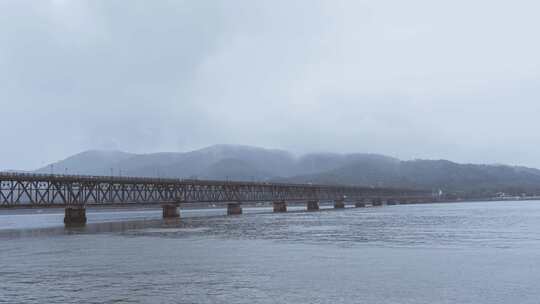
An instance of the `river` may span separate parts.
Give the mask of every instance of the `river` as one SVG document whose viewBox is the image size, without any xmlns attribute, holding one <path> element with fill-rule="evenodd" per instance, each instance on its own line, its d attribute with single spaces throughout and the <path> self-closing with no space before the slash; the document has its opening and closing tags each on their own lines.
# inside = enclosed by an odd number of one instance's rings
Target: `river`
<svg viewBox="0 0 540 304">
<path fill-rule="evenodd" d="M 282 214 L 273 214 L 269 208 L 254 208 L 239 216 L 223 216 L 224 210 L 182 210 L 182 218 L 178 220 L 161 220 L 161 210 L 89 210 L 87 227 L 65 229 L 62 225 L 62 210 L 0 211 L 0 303 L 431 303 L 538 303 L 540 298 L 540 202 L 524 201 L 406 205 L 311 212 L 294 211 Z"/>
</svg>

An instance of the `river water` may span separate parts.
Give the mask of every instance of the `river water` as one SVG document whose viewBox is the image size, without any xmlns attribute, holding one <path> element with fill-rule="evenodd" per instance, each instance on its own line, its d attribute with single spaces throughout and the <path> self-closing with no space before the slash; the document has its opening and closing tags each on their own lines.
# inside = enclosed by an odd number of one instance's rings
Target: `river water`
<svg viewBox="0 0 540 304">
<path fill-rule="evenodd" d="M 0 216 L 0 303 L 462 303 L 540 303 L 540 202 L 514 202 L 464 203 L 388 206 L 384 207 L 275 214 L 264 208 L 251 209 L 243 216 L 223 216 L 223 210 L 183 210 L 181 220 L 161 220 L 161 210 L 138 210 L 134 211 L 100 210 L 88 212 L 89 224 L 84 228 L 65 229 L 62 225 L 63 214 L 58 211 L 1 211 Z"/>
</svg>

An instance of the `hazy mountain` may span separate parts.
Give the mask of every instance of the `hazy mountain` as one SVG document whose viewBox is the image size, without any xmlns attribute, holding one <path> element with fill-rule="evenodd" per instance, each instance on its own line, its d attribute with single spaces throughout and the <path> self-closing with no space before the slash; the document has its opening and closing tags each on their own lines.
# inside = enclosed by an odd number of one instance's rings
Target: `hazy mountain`
<svg viewBox="0 0 540 304">
<path fill-rule="evenodd" d="M 329 184 L 356 184 L 369 186 L 418 188 L 440 190 L 447 192 L 458 193 L 465 193 L 471 195 L 483 195 L 495 193 L 500 191 L 515 194 L 527 193 L 532 194 L 540 193 L 540 170 L 529 168 L 500 165 L 489 165 L 459 164 L 444 160 L 390 161 L 386 159 L 373 159 L 369 161 L 355 161 L 341 167 L 324 172 L 287 178 L 287 181 L 303 183 L 307 182 Z"/>
<path fill-rule="evenodd" d="M 111 168 L 115 168 L 116 164 L 122 161 L 130 158 L 134 156 L 134 154 L 118 151 L 89 150 L 72 156 L 64 160 L 53 163 L 37 170 L 34 172 L 41 173 L 49 173 L 53 172 L 57 174 L 76 174 L 99 175 L 111 175 Z"/>
<path fill-rule="evenodd" d="M 272 174 L 266 171 L 263 171 L 246 161 L 238 159 L 222 159 L 211 165 L 202 172 L 201 172 L 199 177 L 205 179 L 209 179 L 228 180 L 233 178 L 237 180 L 245 180 L 252 181 L 267 180 Z"/>
<path fill-rule="evenodd" d="M 242 180 L 263 179 L 282 176 L 290 176 L 297 173 L 294 168 L 296 161 L 295 157 L 286 151 L 266 149 L 246 146 L 226 145 L 217 145 L 206 148 L 184 153 L 172 152 L 168 153 L 134 154 L 115 151 L 100 151 L 94 150 L 81 153 L 39 169 L 35 172 L 48 173 L 52 171 L 59 173 L 101 175 L 110 175 L 112 170 L 114 175 L 191 178 L 218 178 L 225 177 Z"/>
<path fill-rule="evenodd" d="M 349 154 L 315 153 L 297 157 L 286 151 L 234 145 L 216 145 L 202 149 L 183 153 L 134 154 L 117 151 L 86 151 L 35 171 L 48 174 L 52 169 L 57 173 L 79 174 L 106 175 L 118 175 L 212 179 L 250 180 L 267 180 L 305 183 L 344 184 L 374 186 L 407 187 L 448 191 L 456 193 L 481 194 L 503 191 L 511 193 L 540 193 L 540 170 L 531 168 L 496 165 L 459 164 L 444 160 L 422 160 L 402 161 L 398 159 L 376 154 Z"/>
<path fill-rule="evenodd" d="M 347 154 L 325 153 L 312 154 L 308 154 L 299 158 L 295 167 L 297 174 L 310 174 L 323 172 L 346 166 L 353 163 L 394 163 L 400 161 L 397 159 L 381 155 L 373 154 Z"/>
</svg>

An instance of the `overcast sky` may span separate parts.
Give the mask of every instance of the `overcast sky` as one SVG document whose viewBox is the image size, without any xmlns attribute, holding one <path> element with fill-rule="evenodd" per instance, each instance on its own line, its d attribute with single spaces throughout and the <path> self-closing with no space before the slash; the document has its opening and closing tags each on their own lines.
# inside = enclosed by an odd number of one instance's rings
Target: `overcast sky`
<svg viewBox="0 0 540 304">
<path fill-rule="evenodd" d="M 540 42 L 538 38 L 540 1 L 459 0 L 447 1 L 420 0 L 308 1 L 194 1 L 44 1 L 0 0 L 0 169 L 32 169 L 88 149 L 116 149 L 134 152 L 184 151 L 218 143 L 242 144 L 285 149 L 298 153 L 317 151 L 380 153 L 405 158 L 443 158 L 461 162 L 506 163 L 540 167 Z"/>
</svg>

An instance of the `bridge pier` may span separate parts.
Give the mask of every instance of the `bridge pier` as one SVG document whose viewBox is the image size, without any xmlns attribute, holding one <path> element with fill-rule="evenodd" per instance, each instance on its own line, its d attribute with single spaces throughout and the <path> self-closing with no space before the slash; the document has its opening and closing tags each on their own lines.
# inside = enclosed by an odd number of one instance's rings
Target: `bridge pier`
<svg viewBox="0 0 540 304">
<path fill-rule="evenodd" d="M 341 209 L 345 208 L 345 202 L 342 200 L 337 200 L 335 201 L 334 202 L 334 209 Z"/>
<path fill-rule="evenodd" d="M 284 201 L 277 201 L 273 202 L 273 212 L 278 213 L 288 212 L 287 211 L 287 203 Z"/>
<path fill-rule="evenodd" d="M 361 208 L 366 207 L 366 204 L 363 202 L 356 202 L 355 205 L 356 208 Z"/>
<path fill-rule="evenodd" d="M 69 206 L 65 208 L 65 213 L 64 222 L 66 226 L 82 226 L 86 224 L 87 220 L 86 214 L 86 210 L 85 206 L 79 206 L 75 205 L 73 206 Z"/>
<path fill-rule="evenodd" d="M 240 215 L 243 213 L 242 208 L 240 203 L 228 203 L 227 206 L 227 215 Z"/>
<path fill-rule="evenodd" d="M 180 215 L 177 204 L 163 204 L 162 206 L 163 214 L 163 218 L 176 218 L 180 217 Z"/>
<path fill-rule="evenodd" d="M 319 202 L 320 201 L 314 200 L 312 201 L 308 201 L 307 204 L 307 211 L 318 211 L 320 209 Z"/>
</svg>

